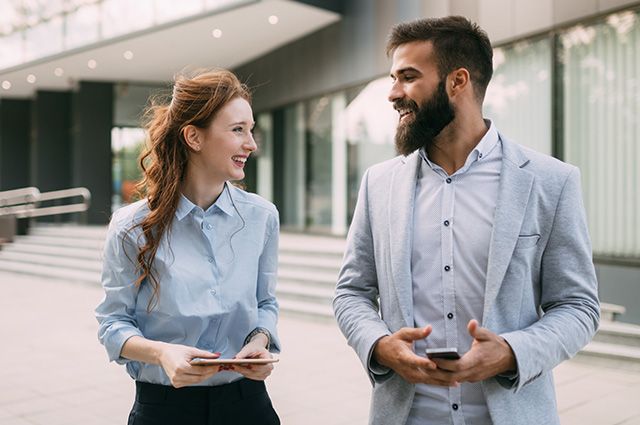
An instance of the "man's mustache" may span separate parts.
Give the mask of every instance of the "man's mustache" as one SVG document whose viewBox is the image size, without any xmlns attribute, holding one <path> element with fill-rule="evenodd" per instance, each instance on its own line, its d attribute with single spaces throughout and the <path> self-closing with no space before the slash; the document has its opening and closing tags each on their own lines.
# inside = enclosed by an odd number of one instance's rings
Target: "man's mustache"
<svg viewBox="0 0 640 425">
<path fill-rule="evenodd" d="M 407 109 L 416 112 L 419 110 L 419 106 L 416 102 L 409 99 L 405 100 L 400 99 L 402 100 L 397 100 L 393 102 L 393 108 L 397 111 L 401 110 L 402 109 Z"/>
</svg>

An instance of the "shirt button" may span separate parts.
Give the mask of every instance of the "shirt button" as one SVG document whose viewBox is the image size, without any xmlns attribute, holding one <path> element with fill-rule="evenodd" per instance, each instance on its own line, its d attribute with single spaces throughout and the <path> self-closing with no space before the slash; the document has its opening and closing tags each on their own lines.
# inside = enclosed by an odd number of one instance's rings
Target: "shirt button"
<svg viewBox="0 0 640 425">
<path fill-rule="evenodd" d="M 214 289 L 211 290 L 212 295 L 216 295 L 217 293 L 218 292 Z"/>
<path fill-rule="evenodd" d="M 454 317 L 453 313 L 449 312 L 447 315 L 448 320 L 449 319 L 452 319 Z"/>
<path fill-rule="evenodd" d="M 449 270 L 450 272 L 451 267 L 448 265 L 447 264 L 444 268 L 444 270 L 448 272 Z"/>
<path fill-rule="evenodd" d="M 208 257 L 207 260 L 209 263 L 213 263 L 214 260 L 213 257 Z"/>
<path fill-rule="evenodd" d="M 453 405 L 452 403 L 452 409 L 455 411 L 457 411 L 459 407 L 458 404 L 454 403 Z"/>
<path fill-rule="evenodd" d="M 211 224 L 207 224 L 206 227 L 208 230 L 211 230 L 213 226 Z"/>
<path fill-rule="evenodd" d="M 445 220 L 443 224 L 445 225 L 443 226 L 449 226 L 450 224 L 451 223 L 447 220 Z"/>
<path fill-rule="evenodd" d="M 446 183 L 450 184 L 452 181 L 452 179 L 451 178 L 447 178 L 446 181 Z"/>
</svg>

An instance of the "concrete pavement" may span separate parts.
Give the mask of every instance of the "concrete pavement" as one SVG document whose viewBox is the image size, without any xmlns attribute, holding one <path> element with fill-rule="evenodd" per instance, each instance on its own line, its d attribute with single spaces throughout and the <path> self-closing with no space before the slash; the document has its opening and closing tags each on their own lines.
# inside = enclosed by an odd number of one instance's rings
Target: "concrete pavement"
<svg viewBox="0 0 640 425">
<path fill-rule="evenodd" d="M 106 353 L 96 338 L 97 323 L 93 316 L 93 309 L 102 296 L 101 287 L 0 272 L 0 404 L 0 425 L 106 425 L 125 424 L 134 394 L 133 383 L 121 366 L 107 363 Z M 279 327 L 284 350 L 273 374 L 267 382 L 272 399 L 284 425 L 358 425 L 367 422 L 370 385 L 357 359 L 333 323 L 315 322 L 283 316 Z M 640 425 L 640 372 L 612 368 L 573 360 L 560 365 L 555 371 L 559 410 L 563 425 Z"/>
</svg>

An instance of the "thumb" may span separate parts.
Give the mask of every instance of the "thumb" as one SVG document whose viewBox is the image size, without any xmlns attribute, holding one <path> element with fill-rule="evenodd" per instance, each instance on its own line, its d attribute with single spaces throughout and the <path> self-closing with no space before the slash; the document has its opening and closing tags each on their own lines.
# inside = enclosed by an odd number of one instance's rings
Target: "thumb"
<svg viewBox="0 0 640 425">
<path fill-rule="evenodd" d="M 473 319 L 468 322 L 468 331 L 471 336 L 476 340 L 486 340 L 490 339 L 491 333 L 489 330 L 480 326 L 477 320 Z"/>
<path fill-rule="evenodd" d="M 199 349 L 194 349 L 190 354 L 194 357 L 198 357 L 211 359 L 215 359 L 220 357 L 221 353 L 217 352 L 214 353 Z"/>
<path fill-rule="evenodd" d="M 399 331 L 399 337 L 404 340 L 409 342 L 417 340 L 426 338 L 432 331 L 432 327 L 433 326 L 429 325 L 423 328 L 404 328 Z"/>
</svg>

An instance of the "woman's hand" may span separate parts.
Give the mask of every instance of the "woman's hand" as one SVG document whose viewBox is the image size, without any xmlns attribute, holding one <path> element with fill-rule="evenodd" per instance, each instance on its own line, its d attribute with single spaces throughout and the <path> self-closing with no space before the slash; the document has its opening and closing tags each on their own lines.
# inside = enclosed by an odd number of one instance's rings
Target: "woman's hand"
<svg viewBox="0 0 640 425">
<path fill-rule="evenodd" d="M 213 353 L 187 346 L 175 344 L 163 343 L 160 349 L 158 360 L 174 387 L 178 388 L 199 383 L 218 373 L 220 368 L 218 365 L 200 366 L 191 365 L 190 361 L 197 357 L 211 359 L 219 358 L 220 353 Z"/>
<path fill-rule="evenodd" d="M 266 336 L 259 334 L 254 337 L 248 344 L 244 346 L 238 354 L 234 357 L 238 359 L 251 358 L 262 358 L 269 359 L 273 357 L 265 347 Z M 273 364 L 269 363 L 269 364 L 260 365 L 256 364 L 246 365 L 233 365 L 233 370 L 241 374 L 246 378 L 259 381 L 265 380 L 271 373 L 273 369 Z"/>
</svg>

